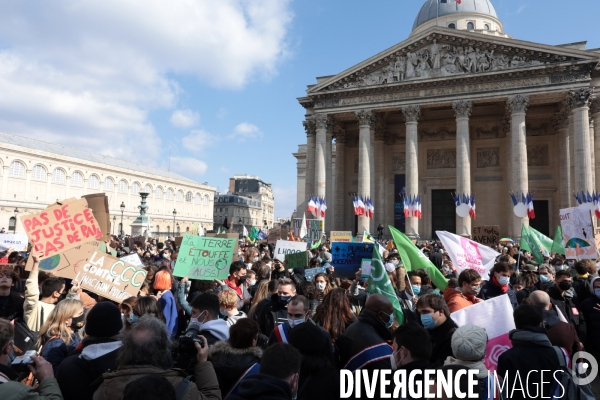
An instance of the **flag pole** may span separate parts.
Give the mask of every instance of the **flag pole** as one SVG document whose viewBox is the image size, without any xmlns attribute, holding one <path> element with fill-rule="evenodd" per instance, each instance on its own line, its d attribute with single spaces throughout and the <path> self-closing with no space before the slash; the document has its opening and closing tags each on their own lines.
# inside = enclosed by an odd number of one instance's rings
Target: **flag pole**
<svg viewBox="0 0 600 400">
<path fill-rule="evenodd" d="M 436 2 L 437 9 L 436 18 L 436 26 L 439 26 L 438 22 L 439 14 L 439 1 L 441 0 L 435 0 Z"/>
</svg>

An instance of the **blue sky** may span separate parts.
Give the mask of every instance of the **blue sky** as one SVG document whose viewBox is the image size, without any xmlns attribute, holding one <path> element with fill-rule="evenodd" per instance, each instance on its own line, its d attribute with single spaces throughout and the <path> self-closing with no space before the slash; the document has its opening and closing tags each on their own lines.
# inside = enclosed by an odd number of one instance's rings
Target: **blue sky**
<svg viewBox="0 0 600 400">
<path fill-rule="evenodd" d="M 296 161 L 291 154 L 306 139 L 302 124 L 304 110 L 296 101 L 317 76 L 336 74 L 407 38 L 423 0 L 201 0 L 191 6 L 181 1 L 95 0 L 88 3 L 58 0 L 50 6 L 41 0 L 26 0 L 6 5 L 0 19 L 0 126 L 0 130 L 56 142 L 166 167 L 171 153 L 171 170 L 226 191 L 230 175 L 248 173 L 274 185 L 277 217 L 288 217 L 295 207 Z M 565 1 L 561 0 L 492 0 L 507 33 L 519 39 L 548 44 L 559 44 L 588 40 L 588 48 L 600 47 L 597 25 L 600 3 L 596 0 Z"/>
</svg>

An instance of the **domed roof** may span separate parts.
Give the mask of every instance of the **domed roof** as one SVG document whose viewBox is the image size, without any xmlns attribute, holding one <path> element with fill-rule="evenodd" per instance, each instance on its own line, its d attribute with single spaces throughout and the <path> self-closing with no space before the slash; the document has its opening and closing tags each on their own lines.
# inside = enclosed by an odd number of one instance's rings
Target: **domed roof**
<svg viewBox="0 0 600 400">
<path fill-rule="evenodd" d="M 447 15 L 465 13 L 474 13 L 488 15 L 497 19 L 498 17 L 494 7 L 490 0 L 462 0 L 459 5 L 455 0 L 426 0 L 415 20 L 413 27 L 413 30 L 428 21 Z"/>
</svg>

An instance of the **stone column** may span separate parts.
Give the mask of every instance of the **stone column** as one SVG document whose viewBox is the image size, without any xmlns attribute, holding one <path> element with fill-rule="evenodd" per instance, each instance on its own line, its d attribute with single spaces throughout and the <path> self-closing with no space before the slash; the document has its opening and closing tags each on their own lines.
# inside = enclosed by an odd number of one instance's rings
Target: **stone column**
<svg viewBox="0 0 600 400">
<path fill-rule="evenodd" d="M 387 208 L 385 192 L 385 142 L 387 134 L 386 126 L 382 119 L 378 119 L 375 125 L 374 136 L 374 162 L 375 166 L 374 177 L 374 185 L 375 189 L 373 199 L 375 210 L 371 234 L 376 235 L 377 233 L 376 228 L 381 222 L 386 227 L 385 231 L 387 232 L 387 225 L 393 223 L 385 219 L 385 212 Z"/>
<path fill-rule="evenodd" d="M 365 197 L 372 197 L 371 186 L 371 170 L 373 167 L 373 161 L 371 157 L 371 126 L 373 123 L 373 115 L 372 110 L 358 110 L 356 114 L 359 124 L 359 162 L 358 185 L 358 195 Z M 370 223 L 370 219 L 363 215 L 358 217 L 358 221 L 357 234 L 361 234 L 365 231 L 369 231 Z"/>
<path fill-rule="evenodd" d="M 592 172 L 593 167 L 592 162 L 590 145 L 589 116 L 589 104 L 590 98 L 593 93 L 593 89 L 587 88 L 569 91 L 569 101 L 572 106 L 574 133 L 575 171 L 575 192 L 583 191 L 591 193 L 593 191 Z"/>
<path fill-rule="evenodd" d="M 575 206 L 576 204 L 575 198 L 572 194 L 573 191 L 577 190 L 575 186 L 575 170 L 574 163 L 575 165 L 574 138 L 574 126 L 572 108 L 568 101 L 566 103 L 566 107 L 568 118 L 569 145 L 570 144 L 569 150 L 570 156 L 569 163 L 569 173 L 571 185 L 571 192 L 569 192 L 569 206 Z"/>
<path fill-rule="evenodd" d="M 457 193 L 471 195 L 470 155 L 469 117 L 472 109 L 472 101 L 454 101 L 452 105 L 455 114 L 457 127 L 456 144 L 456 154 L 457 160 L 456 171 L 457 175 L 456 180 L 456 187 Z M 465 217 L 460 217 L 456 215 L 456 234 L 462 236 L 467 237 L 471 237 L 471 219 L 469 216 Z"/>
<path fill-rule="evenodd" d="M 591 162 L 592 186 L 593 190 L 596 190 L 596 179 L 595 168 L 596 164 L 595 157 L 595 131 L 594 120 L 590 112 L 589 119 L 589 132 L 590 146 Z"/>
<path fill-rule="evenodd" d="M 332 226 L 335 209 L 334 191 L 334 186 L 332 166 L 333 161 L 332 150 L 332 133 L 333 125 L 329 124 L 326 134 L 325 159 L 326 173 L 326 187 L 325 196 L 328 208 L 326 212 L 325 225 L 324 230 L 329 233 L 332 229 Z"/>
<path fill-rule="evenodd" d="M 307 200 L 309 196 L 317 194 L 316 193 L 314 185 L 315 173 L 315 158 L 316 136 L 316 123 L 314 117 L 307 117 L 303 124 L 307 135 L 306 158 L 305 188 L 305 198 L 302 204 L 303 209 L 297 210 L 299 216 L 306 212 L 307 206 Z"/>
<path fill-rule="evenodd" d="M 419 179 L 418 156 L 418 134 L 417 127 L 420 114 L 420 106 L 416 105 L 410 105 L 408 106 L 403 106 L 402 110 L 406 123 L 406 166 L 405 170 L 406 174 L 406 195 L 411 196 L 419 195 Z M 411 217 L 406 219 L 405 232 L 408 237 L 413 238 L 418 238 L 419 234 L 419 219 Z"/>
<path fill-rule="evenodd" d="M 510 159 L 511 163 L 510 190 L 515 193 L 528 193 L 528 174 L 527 155 L 526 132 L 526 123 L 525 118 L 529 100 L 527 95 L 516 95 L 508 99 L 508 104 L 511 115 L 511 155 Z M 528 225 L 528 218 L 521 218 L 517 217 L 513 214 L 511 217 L 512 223 L 510 234 L 512 238 L 520 239 L 521 233 L 521 223 Z"/>
<path fill-rule="evenodd" d="M 600 154 L 600 97 L 594 97 L 592 101 L 590 109 L 590 113 L 594 122 L 594 130 L 593 134 L 594 140 L 593 153 L 597 153 Z M 594 163 L 594 170 L 595 182 L 600 181 L 600 155 L 599 158 L 594 157 L 593 161 Z M 595 186 L 595 190 L 598 191 L 598 187 Z"/>
<path fill-rule="evenodd" d="M 559 200 L 560 208 L 568 208 L 569 206 L 572 189 L 571 186 L 571 180 L 570 169 L 571 161 L 570 152 L 569 121 L 566 112 L 562 112 L 555 115 L 554 124 L 555 129 L 558 133 L 559 140 L 558 144 L 559 150 L 559 177 L 560 181 L 559 186 Z"/>
<path fill-rule="evenodd" d="M 316 137 L 315 160 L 314 164 L 315 166 L 315 194 L 320 197 L 326 197 L 326 160 L 325 162 L 326 154 L 326 141 L 328 125 L 328 115 L 320 114 L 315 115 L 316 129 Z"/>
<path fill-rule="evenodd" d="M 345 201 L 347 196 L 345 192 L 345 147 L 347 135 L 345 131 L 337 126 L 336 131 L 336 153 L 335 176 L 335 192 L 334 201 L 335 205 L 334 210 L 334 217 L 333 230 L 344 230 L 344 223 L 346 210 Z"/>
</svg>

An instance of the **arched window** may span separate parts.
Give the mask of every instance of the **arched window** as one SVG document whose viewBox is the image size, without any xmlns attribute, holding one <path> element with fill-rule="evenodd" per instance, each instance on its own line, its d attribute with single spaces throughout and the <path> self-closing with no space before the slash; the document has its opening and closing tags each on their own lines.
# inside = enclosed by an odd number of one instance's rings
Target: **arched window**
<svg viewBox="0 0 600 400">
<path fill-rule="evenodd" d="M 169 236 L 171 229 L 171 227 L 169 226 L 167 226 L 167 233 Z"/>
<path fill-rule="evenodd" d="M 177 190 L 176 201 L 183 201 L 183 193 L 180 189 L 178 192 Z"/>
<path fill-rule="evenodd" d="M 163 189 L 161 187 L 157 187 L 155 191 L 155 198 L 158 199 L 162 199 L 163 197 Z"/>
<path fill-rule="evenodd" d="M 486 24 L 484 24 L 484 30 L 490 30 L 490 25 Z"/>
<path fill-rule="evenodd" d="M 111 177 L 106 177 L 104 183 L 103 191 L 114 191 L 114 182 Z"/>
<path fill-rule="evenodd" d="M 146 184 L 144 188 L 144 192 L 148 193 L 152 193 L 153 191 L 152 192 L 152 187 L 148 184 Z"/>
<path fill-rule="evenodd" d="M 186 202 L 191 202 L 192 200 L 192 194 L 191 192 L 187 192 L 186 195 L 185 200 L 186 198 Z"/>
<path fill-rule="evenodd" d="M 124 180 L 120 180 L 118 186 L 118 192 L 121 193 L 127 193 L 128 189 L 128 183 Z"/>
<path fill-rule="evenodd" d="M 59 168 L 57 168 L 53 171 L 52 176 L 52 183 L 55 184 L 65 184 L 66 180 L 66 176 L 65 171 Z"/>
<path fill-rule="evenodd" d="M 473 22 L 468 22 L 467 25 L 467 29 L 470 30 L 474 30 L 475 28 L 475 26 Z"/>
<path fill-rule="evenodd" d="M 190 226 L 186 227 L 186 232 L 189 232 L 190 228 L 188 227 Z"/>
<path fill-rule="evenodd" d="M 140 184 L 136 182 L 134 182 L 131 189 L 131 193 L 134 194 L 138 194 L 140 191 Z"/>
<path fill-rule="evenodd" d="M 203 201 L 203 205 L 208 205 L 209 203 L 209 196 L 207 195 L 205 195 Z"/>
<path fill-rule="evenodd" d="M 198 192 L 195 196 L 194 203 L 197 204 L 201 204 L 201 196 Z"/>
<path fill-rule="evenodd" d="M 99 187 L 99 178 L 95 175 L 91 175 L 88 180 L 88 188 L 93 189 L 98 189 Z"/>
<path fill-rule="evenodd" d="M 71 186 L 78 187 L 83 187 L 84 183 L 83 182 L 83 175 L 79 172 L 75 172 L 72 174 L 71 181 Z"/>
<path fill-rule="evenodd" d="M 9 222 L 9 231 L 15 232 L 16 228 L 16 217 L 12 216 L 14 217 L 10 217 Z"/>
<path fill-rule="evenodd" d="M 41 165 L 35 165 L 33 169 L 32 170 L 32 180 L 46 182 L 47 178 L 47 176 L 46 169 Z"/>
<path fill-rule="evenodd" d="M 181 236 L 180 227 L 178 224 L 176 227 L 176 234 L 177 236 Z"/>
<path fill-rule="evenodd" d="M 450 23 L 449 25 L 448 23 L 448 28 L 452 29 L 456 29 L 456 24 L 454 23 Z"/>
<path fill-rule="evenodd" d="M 18 161 L 13 161 L 10 166 L 9 169 L 9 177 L 17 178 L 21 178 L 24 179 L 25 177 L 25 165 Z"/>
<path fill-rule="evenodd" d="M 169 188 L 166 193 L 166 199 L 168 200 L 172 200 L 173 198 L 173 190 Z"/>
<path fill-rule="evenodd" d="M 156 227 L 155 233 L 157 236 L 160 232 L 160 227 L 158 224 Z"/>
</svg>

